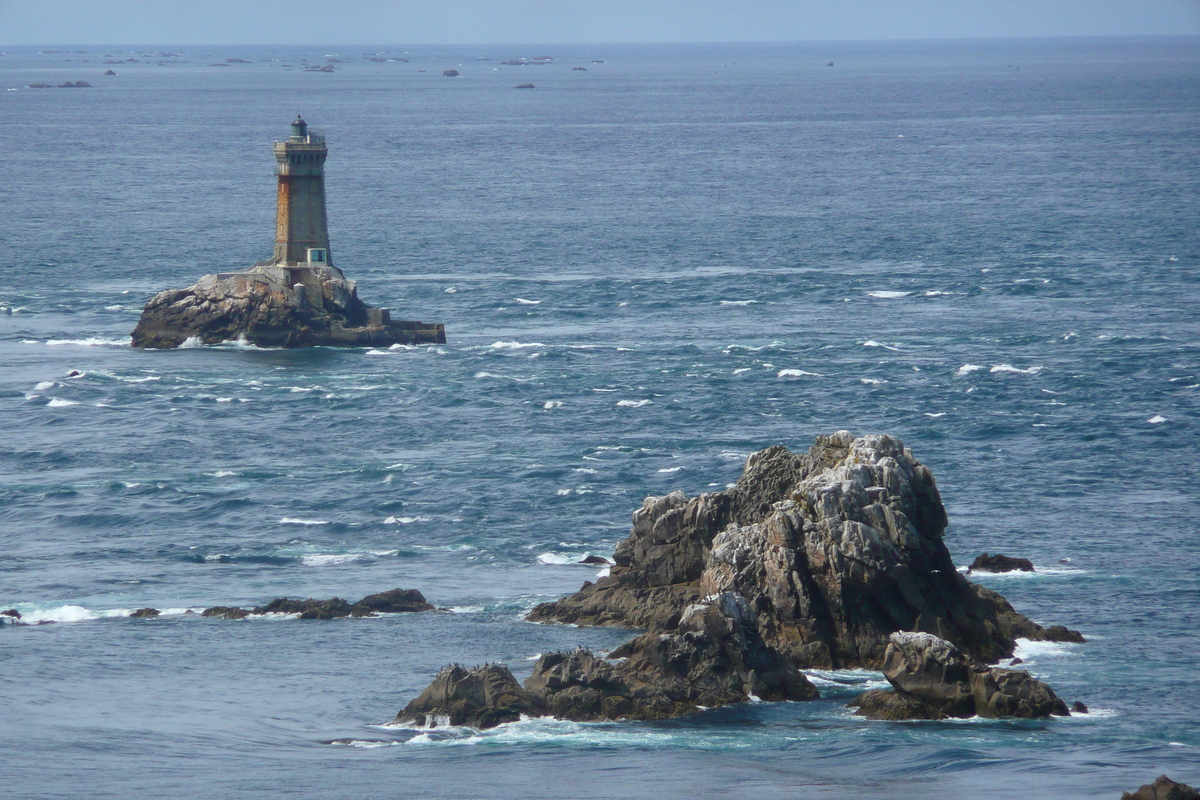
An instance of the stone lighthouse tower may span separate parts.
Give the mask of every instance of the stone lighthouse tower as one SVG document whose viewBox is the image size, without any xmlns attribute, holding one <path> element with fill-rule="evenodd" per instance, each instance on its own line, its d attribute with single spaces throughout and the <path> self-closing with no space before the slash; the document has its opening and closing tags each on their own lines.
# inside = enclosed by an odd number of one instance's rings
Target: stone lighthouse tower
<svg viewBox="0 0 1200 800">
<path fill-rule="evenodd" d="M 299 114 L 291 126 L 291 134 L 288 141 L 274 143 L 278 180 L 276 237 L 272 262 L 276 266 L 330 264 L 330 260 L 324 177 L 324 165 L 328 152 L 323 133 L 310 130 Z"/>
</svg>

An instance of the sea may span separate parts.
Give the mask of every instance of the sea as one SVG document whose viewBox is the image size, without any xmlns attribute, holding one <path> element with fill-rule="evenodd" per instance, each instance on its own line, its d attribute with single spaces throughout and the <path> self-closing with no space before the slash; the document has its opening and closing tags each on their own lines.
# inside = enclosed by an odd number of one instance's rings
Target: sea
<svg viewBox="0 0 1200 800">
<path fill-rule="evenodd" d="M 1115 798 L 1161 775 L 1200 785 L 1200 37 L 788 44 L 9 48 L 0 55 L 0 601 L 29 624 L 0 627 L 0 794 L 7 798 Z M 523 679 L 540 653 L 583 646 L 607 652 L 631 632 L 525 622 L 530 607 L 573 591 L 603 571 L 582 558 L 611 555 L 645 496 L 720 491 L 738 479 L 748 454 L 776 443 L 803 452 L 818 434 L 897 434 L 934 473 L 950 518 L 945 543 L 961 568 L 985 551 L 1032 559 L 1035 573 L 976 576 L 1036 621 L 1080 629 L 1087 644 L 1019 643 L 1024 668 L 1091 713 L 1044 721 L 867 722 L 844 707 L 857 691 L 886 685 L 877 671 L 810 671 L 823 696 L 807 703 L 751 703 L 664 722 L 593 724 L 528 719 L 486 731 L 388 725 L 444 664 L 502 662 Z M 447 328 L 445 346 L 277 350 L 237 342 L 156 352 L 130 348 L 130 333 L 151 295 L 270 257 L 276 185 L 271 147 L 298 113 L 328 137 L 327 184 L 332 256 L 368 303 Z M 420 589 L 442 612 L 324 621 L 201 618 L 207 605 L 260 605 L 277 596 L 354 599 L 396 587 Z"/>
</svg>

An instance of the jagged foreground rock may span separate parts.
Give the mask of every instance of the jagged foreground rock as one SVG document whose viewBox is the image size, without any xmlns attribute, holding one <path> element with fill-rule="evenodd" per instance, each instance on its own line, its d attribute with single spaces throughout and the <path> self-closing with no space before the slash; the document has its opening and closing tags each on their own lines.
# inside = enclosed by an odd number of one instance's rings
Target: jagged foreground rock
<svg viewBox="0 0 1200 800">
<path fill-rule="evenodd" d="M 736 594 L 726 593 L 686 608 L 674 634 L 642 634 L 609 654 L 609 661 L 581 648 L 572 653 L 554 653 L 541 656 L 523 687 L 503 665 L 487 665 L 468 670 L 456 664 L 443 668 L 428 688 L 397 715 L 395 722 L 423 725 L 466 725 L 482 729 L 528 716 L 549 716 L 578 721 L 663 719 L 694 713 L 704 708 L 740 703 L 752 697 L 765 700 L 808 700 L 819 696 L 815 686 L 780 653 L 760 639 L 752 610 Z"/>
<path fill-rule="evenodd" d="M 261 347 L 346 346 L 389 346 L 393 344 L 445 343 L 443 325 L 391 320 L 388 309 L 372 308 L 359 299 L 355 280 L 347 280 L 339 269 L 330 265 L 295 270 L 273 265 L 258 265 L 245 272 L 204 276 L 191 288 L 163 291 L 149 300 L 132 335 L 133 347 L 172 349 L 191 339 L 207 345 L 240 338 Z"/>
<path fill-rule="evenodd" d="M 860 715 L 886 720 L 965 718 L 977 716 L 989 718 L 1008 717 L 1033 718 L 1070 715 L 1067 706 L 1050 687 L 1023 671 L 974 665 L 949 642 L 927 633 L 897 632 L 890 635 L 882 671 L 894 690 L 873 690 L 860 695 L 850 703 Z"/>
<path fill-rule="evenodd" d="M 1122 794 L 1121 800 L 1200 800 L 1200 792 L 1191 786 L 1173 781 L 1165 775 L 1162 775 L 1151 784 L 1144 785 L 1134 792 L 1126 792 Z"/>
<path fill-rule="evenodd" d="M 809 453 L 799 456 L 778 445 L 751 455 L 737 484 L 730 490 L 688 498 L 680 492 L 647 499 L 634 515 L 632 535 L 617 546 L 610 576 L 584 586 L 578 594 L 534 608 L 530 619 L 590 625 L 620 625 L 666 632 L 675 629 L 685 608 L 701 597 L 722 592 L 740 593 L 753 609 L 763 639 L 800 667 L 880 667 L 892 632 L 921 630 L 948 640 L 972 658 L 989 663 L 1011 655 L 1017 638 L 1083 641 L 1079 634 L 1058 626 L 1046 630 L 1015 611 L 999 594 L 969 582 L 957 572 L 942 538 L 948 520 L 931 472 L 895 437 L 880 434 L 860 438 L 844 430 L 818 439 Z"/>
</svg>

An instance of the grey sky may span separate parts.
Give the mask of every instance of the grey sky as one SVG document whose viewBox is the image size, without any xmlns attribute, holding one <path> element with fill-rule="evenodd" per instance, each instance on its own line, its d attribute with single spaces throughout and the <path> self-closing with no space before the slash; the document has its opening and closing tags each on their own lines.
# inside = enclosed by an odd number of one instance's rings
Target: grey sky
<svg viewBox="0 0 1200 800">
<path fill-rule="evenodd" d="M 0 0 L 0 45 L 46 44 L 311 44 L 562 43 L 951 38 L 1038 36 L 1200 34 L 1200 0 L 452 0 L 443 3 L 432 0 Z"/>
</svg>

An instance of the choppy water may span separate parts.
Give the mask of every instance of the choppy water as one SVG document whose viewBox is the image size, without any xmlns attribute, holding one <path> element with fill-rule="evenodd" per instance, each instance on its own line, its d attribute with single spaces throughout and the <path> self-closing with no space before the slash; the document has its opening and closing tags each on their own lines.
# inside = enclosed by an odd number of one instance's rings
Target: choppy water
<svg viewBox="0 0 1200 800">
<path fill-rule="evenodd" d="M 60 624 L 0 629 L 0 772 L 8 797 L 78 797 L 1113 797 L 1162 773 L 1200 782 L 1199 604 L 1200 431 L 1200 41 L 1179 39 L 818 46 L 434 48 L 408 51 L 409 63 L 363 61 L 374 48 L 340 48 L 334 74 L 290 72 L 272 59 L 324 61 L 325 50 L 188 49 L 180 60 L 92 48 L 87 55 L 10 51 L 0 62 L 0 407 L 0 606 Z M 824 698 L 808 704 L 756 704 L 659 724 L 520 723 L 484 733 L 379 728 L 447 662 L 506 661 L 523 677 L 539 652 L 583 644 L 606 650 L 627 633 L 523 623 L 525 609 L 574 589 L 597 569 L 561 563 L 612 550 L 645 494 L 710 491 L 736 479 L 746 454 L 775 442 L 806 449 L 814 435 L 842 428 L 897 433 L 935 473 L 952 519 L 946 542 L 960 565 L 984 550 L 1032 558 L 1039 574 L 982 578 L 1037 620 L 1081 628 L 1089 644 L 1029 647 L 1026 666 L 1092 715 L 1044 722 L 873 723 L 854 718 L 840 705 L 878 673 L 817 674 Z M 270 144 L 298 111 L 329 136 L 328 191 L 334 256 L 367 301 L 447 326 L 449 344 L 421 349 L 268 351 L 232 346 L 145 353 L 127 347 L 128 336 L 148 295 L 269 255 L 274 197 Z M 290 596 L 356 597 L 397 586 L 416 588 L 454 612 L 329 622 L 198 620 L 185 609 Z M 496 60 L 543 53 L 555 64 L 496 69 Z M 23 89 L 29 83 L 82 79 L 94 89 Z M 171 611 L 159 621 L 124 616 L 142 605 Z M 139 59 L 102 78 L 105 56 Z"/>
</svg>

